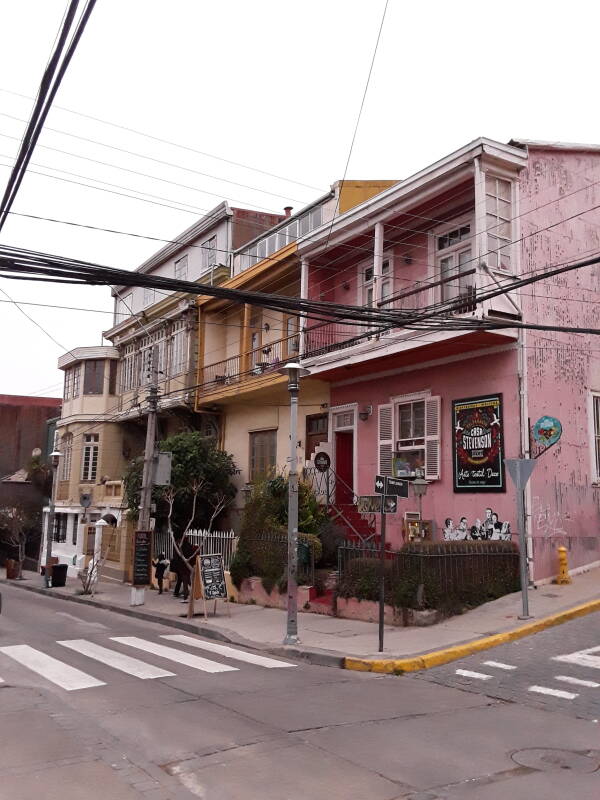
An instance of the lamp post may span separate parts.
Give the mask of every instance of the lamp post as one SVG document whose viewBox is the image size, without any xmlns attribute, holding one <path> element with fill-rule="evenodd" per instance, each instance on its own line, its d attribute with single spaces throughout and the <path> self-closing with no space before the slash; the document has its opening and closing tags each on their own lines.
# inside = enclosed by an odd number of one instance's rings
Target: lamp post
<svg viewBox="0 0 600 800">
<path fill-rule="evenodd" d="M 287 625 L 285 637 L 283 641 L 284 645 L 298 644 L 297 605 L 298 532 L 298 483 L 297 460 L 297 431 L 299 378 L 311 373 L 295 362 L 290 362 L 278 371 L 288 377 L 288 388 L 290 396 L 290 458 L 288 490 L 288 548 L 287 571 Z"/>
<path fill-rule="evenodd" d="M 423 538 L 422 515 L 422 498 L 427 494 L 427 481 L 421 477 L 417 477 L 412 481 L 413 491 L 414 495 L 418 498 L 419 514 L 419 527 L 421 538 Z"/>
<path fill-rule="evenodd" d="M 50 588 L 50 566 L 52 555 L 52 541 L 54 532 L 55 514 L 55 498 L 57 470 L 61 454 L 56 447 L 50 455 L 50 461 L 52 469 L 52 480 L 49 504 L 49 511 L 47 520 L 46 535 L 46 552 L 44 578 L 45 587 Z"/>
</svg>

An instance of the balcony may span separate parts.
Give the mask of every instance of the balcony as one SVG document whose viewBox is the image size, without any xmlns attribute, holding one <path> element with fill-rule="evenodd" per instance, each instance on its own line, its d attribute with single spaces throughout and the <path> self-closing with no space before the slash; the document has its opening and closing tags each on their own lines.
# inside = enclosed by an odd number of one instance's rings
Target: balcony
<svg viewBox="0 0 600 800">
<path fill-rule="evenodd" d="M 286 338 L 265 343 L 260 347 L 201 368 L 199 375 L 199 386 L 198 393 L 204 399 L 206 395 L 235 393 L 235 388 L 231 390 L 226 387 L 238 387 L 242 384 L 253 382 L 257 384 L 268 383 L 270 377 L 281 377 L 277 371 L 288 361 L 299 357 L 300 343 L 300 334 L 295 334 Z"/>
</svg>

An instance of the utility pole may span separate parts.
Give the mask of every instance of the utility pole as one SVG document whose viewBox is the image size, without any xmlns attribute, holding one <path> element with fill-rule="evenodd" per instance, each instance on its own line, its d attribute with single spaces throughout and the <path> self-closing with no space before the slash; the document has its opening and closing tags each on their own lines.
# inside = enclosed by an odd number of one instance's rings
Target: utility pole
<svg viewBox="0 0 600 800">
<path fill-rule="evenodd" d="M 150 385 L 146 399 L 148 404 L 145 450 L 138 523 L 138 530 L 145 531 L 150 531 L 150 518 L 153 486 L 156 461 L 156 437 L 158 394 L 158 358 L 159 354 L 158 345 L 154 345 L 152 349 L 150 369 Z M 141 605 L 144 601 L 144 588 L 133 587 L 131 595 L 131 605 Z"/>
<path fill-rule="evenodd" d="M 47 589 L 51 586 L 51 571 L 50 567 L 52 559 L 52 545 L 54 533 L 55 521 L 55 498 L 57 483 L 57 473 L 59 461 L 61 454 L 58 450 L 57 443 L 57 436 L 55 433 L 55 442 L 53 451 L 50 455 L 50 459 L 52 471 L 52 481 L 49 502 L 49 510 L 46 525 L 46 551 L 44 577 L 44 584 Z"/>
</svg>

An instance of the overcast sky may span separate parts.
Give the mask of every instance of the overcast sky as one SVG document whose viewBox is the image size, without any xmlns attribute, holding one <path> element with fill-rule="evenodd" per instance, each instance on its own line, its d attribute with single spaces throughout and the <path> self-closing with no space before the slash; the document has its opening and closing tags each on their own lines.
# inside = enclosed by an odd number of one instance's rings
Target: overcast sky
<svg viewBox="0 0 600 800">
<path fill-rule="evenodd" d="M 237 205 L 280 211 L 287 203 L 298 209 L 342 176 L 384 6 L 384 0 L 99 0 L 60 89 L 10 216 L 0 235 L 2 243 L 133 269 L 160 246 L 152 241 L 18 216 L 24 214 L 170 239 L 224 198 Z M 504 142 L 514 137 L 598 143 L 597 32 L 600 13 L 590 2 L 449 2 L 389 0 L 382 36 L 348 172 L 348 178 L 403 178 L 482 134 Z M 0 191 L 4 185 L 68 0 L 0 0 Z M 0 293 L 1 370 L 0 393 L 61 396 L 62 374 L 56 368 L 57 357 L 67 348 L 101 344 L 101 331 L 111 326 L 111 314 L 22 306 L 60 345 L 55 344 Z M 113 307 L 108 288 L 54 286 L 0 279 L 0 285 L 14 300 L 108 311 Z M 65 111 L 74 111 L 202 151 L 204 156 Z M 154 195 L 150 203 L 78 185 L 93 182 L 115 192 Z M 132 151 L 133 156 L 69 136 L 64 132 Z M 141 155 L 186 167 L 166 167 Z"/>
</svg>

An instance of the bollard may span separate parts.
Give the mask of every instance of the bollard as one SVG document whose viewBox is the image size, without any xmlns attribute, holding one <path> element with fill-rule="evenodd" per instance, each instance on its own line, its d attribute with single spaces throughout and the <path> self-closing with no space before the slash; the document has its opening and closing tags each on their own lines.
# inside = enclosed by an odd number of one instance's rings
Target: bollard
<svg viewBox="0 0 600 800">
<path fill-rule="evenodd" d="M 561 546 L 558 548 L 559 566 L 559 573 L 555 583 L 561 585 L 570 584 L 572 581 L 568 571 L 567 550 L 566 546 Z"/>
</svg>

